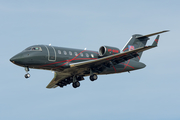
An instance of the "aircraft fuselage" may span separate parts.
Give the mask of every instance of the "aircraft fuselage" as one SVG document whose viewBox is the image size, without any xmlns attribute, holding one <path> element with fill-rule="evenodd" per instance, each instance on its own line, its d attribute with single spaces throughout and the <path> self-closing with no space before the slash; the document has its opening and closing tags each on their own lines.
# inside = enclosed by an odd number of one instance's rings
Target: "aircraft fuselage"
<svg viewBox="0 0 180 120">
<path fill-rule="evenodd" d="M 94 60 L 100 58 L 99 53 L 95 51 L 76 49 L 68 48 L 51 46 L 45 45 L 35 45 L 27 48 L 21 52 L 10 59 L 10 61 L 17 65 L 24 67 L 32 68 L 36 69 L 40 69 L 56 71 L 62 71 L 65 69 L 70 67 L 69 64 L 79 62 L 90 60 Z M 146 67 L 144 66 L 146 65 L 140 62 L 137 62 L 133 60 L 127 60 L 127 61 L 113 66 L 104 70 L 99 74 L 109 74 L 116 73 L 125 72 L 138 69 Z"/>
</svg>

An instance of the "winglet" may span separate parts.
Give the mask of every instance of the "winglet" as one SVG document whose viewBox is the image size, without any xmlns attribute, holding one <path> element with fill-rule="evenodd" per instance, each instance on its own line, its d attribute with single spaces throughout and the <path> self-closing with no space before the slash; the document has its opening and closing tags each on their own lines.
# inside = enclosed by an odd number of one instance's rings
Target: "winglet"
<svg viewBox="0 0 180 120">
<path fill-rule="evenodd" d="M 159 35 L 160 36 L 159 34 L 154 41 L 152 45 L 154 47 L 156 47 L 158 43 L 159 39 Z"/>
</svg>

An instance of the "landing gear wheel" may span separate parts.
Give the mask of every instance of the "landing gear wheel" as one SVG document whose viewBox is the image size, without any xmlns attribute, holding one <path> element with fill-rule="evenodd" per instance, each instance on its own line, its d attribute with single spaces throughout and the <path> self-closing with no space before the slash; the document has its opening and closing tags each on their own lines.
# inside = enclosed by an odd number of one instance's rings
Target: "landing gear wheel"
<svg viewBox="0 0 180 120">
<path fill-rule="evenodd" d="M 25 70 L 27 74 L 25 74 L 25 77 L 26 79 L 30 77 L 30 74 L 28 73 L 29 69 L 28 65 L 26 68 L 25 66 Z"/>
<path fill-rule="evenodd" d="M 29 78 L 30 76 L 30 74 L 28 72 L 26 75 L 25 73 L 25 78 Z"/>
<path fill-rule="evenodd" d="M 96 74 L 92 74 L 90 77 L 91 82 L 92 81 L 97 80 L 98 76 Z"/>
<path fill-rule="evenodd" d="M 75 88 L 76 88 L 80 86 L 80 82 L 78 80 L 77 82 L 75 82 L 71 85 Z"/>
</svg>

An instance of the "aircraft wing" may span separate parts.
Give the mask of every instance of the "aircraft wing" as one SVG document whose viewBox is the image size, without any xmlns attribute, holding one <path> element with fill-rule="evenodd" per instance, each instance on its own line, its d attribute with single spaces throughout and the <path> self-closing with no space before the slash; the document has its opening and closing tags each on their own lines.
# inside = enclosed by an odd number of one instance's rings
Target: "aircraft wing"
<svg viewBox="0 0 180 120">
<path fill-rule="evenodd" d="M 55 88 L 58 86 L 56 84 L 62 80 L 63 80 L 71 76 L 70 74 L 58 72 L 55 72 L 54 75 L 54 77 L 51 81 L 46 87 L 47 88 Z"/>
<path fill-rule="evenodd" d="M 108 64 L 112 64 L 113 62 L 116 63 L 120 63 L 125 61 L 129 59 L 131 59 L 138 56 L 137 52 L 138 53 L 149 49 L 156 47 L 159 39 L 159 34 L 151 46 L 147 46 L 139 48 L 129 51 L 125 52 L 112 55 L 106 57 L 100 58 L 96 60 L 92 60 L 83 62 L 74 63 L 70 64 L 70 66 L 71 68 L 76 67 L 87 67 L 91 68 L 96 67 L 100 65 L 104 65 L 106 66 Z"/>
</svg>

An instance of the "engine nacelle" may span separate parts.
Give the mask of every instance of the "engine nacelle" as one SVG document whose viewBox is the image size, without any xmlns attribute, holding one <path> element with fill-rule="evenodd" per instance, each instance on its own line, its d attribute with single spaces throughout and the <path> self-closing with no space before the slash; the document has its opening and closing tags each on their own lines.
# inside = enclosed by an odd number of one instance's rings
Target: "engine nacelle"
<svg viewBox="0 0 180 120">
<path fill-rule="evenodd" d="M 103 57 L 115 54 L 120 53 L 120 50 L 119 49 L 115 47 L 105 46 L 101 46 L 99 50 L 99 54 L 102 58 Z"/>
</svg>

